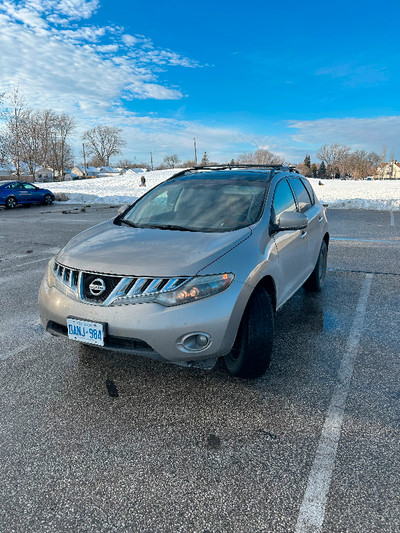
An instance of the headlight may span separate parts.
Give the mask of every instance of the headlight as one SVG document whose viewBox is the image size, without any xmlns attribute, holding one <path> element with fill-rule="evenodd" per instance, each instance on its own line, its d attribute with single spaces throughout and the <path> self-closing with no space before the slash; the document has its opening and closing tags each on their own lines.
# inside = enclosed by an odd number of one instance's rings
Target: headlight
<svg viewBox="0 0 400 533">
<path fill-rule="evenodd" d="M 202 276 L 198 276 L 192 279 L 178 289 L 174 291 L 159 294 L 156 298 L 155 302 L 165 306 L 174 306 L 196 301 L 216 294 L 228 288 L 233 281 L 235 277 L 233 273 L 225 273 L 223 274 Z"/>
<path fill-rule="evenodd" d="M 55 286 L 55 283 L 56 279 L 54 274 L 55 256 L 54 256 L 49 262 L 47 266 L 46 277 L 47 283 L 49 287 L 51 287 Z"/>
</svg>

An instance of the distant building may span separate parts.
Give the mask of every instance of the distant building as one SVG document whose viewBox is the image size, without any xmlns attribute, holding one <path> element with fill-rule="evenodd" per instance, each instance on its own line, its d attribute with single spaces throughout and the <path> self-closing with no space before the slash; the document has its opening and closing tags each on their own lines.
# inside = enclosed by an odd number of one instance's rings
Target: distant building
<svg viewBox="0 0 400 533">
<path fill-rule="evenodd" d="M 0 178 L 5 179 L 3 178 L 9 179 L 7 178 L 12 178 L 13 173 L 15 170 L 15 168 L 12 169 L 8 164 L 4 164 L 0 166 Z"/>
<path fill-rule="evenodd" d="M 116 175 L 121 174 L 121 172 L 118 168 L 112 167 L 101 167 L 99 170 L 99 177 L 103 177 L 111 175 Z"/>
<path fill-rule="evenodd" d="M 35 181 L 40 182 L 42 182 L 53 181 L 54 177 L 54 173 L 52 169 L 47 167 L 39 166 L 38 166 L 35 171 Z"/>
<path fill-rule="evenodd" d="M 377 170 L 377 174 L 373 177 L 376 179 L 400 179 L 400 163 L 395 160 L 387 163 L 384 163 L 379 166 Z"/>
</svg>

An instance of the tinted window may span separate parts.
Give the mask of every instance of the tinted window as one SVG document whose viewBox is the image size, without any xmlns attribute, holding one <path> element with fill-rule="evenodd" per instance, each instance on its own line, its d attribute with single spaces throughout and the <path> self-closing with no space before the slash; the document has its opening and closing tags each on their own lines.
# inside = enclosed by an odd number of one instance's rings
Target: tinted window
<svg viewBox="0 0 400 533">
<path fill-rule="evenodd" d="M 35 188 L 33 185 L 25 183 L 24 185 L 23 183 L 23 187 L 27 190 L 36 190 L 36 186 Z"/>
<path fill-rule="evenodd" d="M 312 204 L 314 205 L 315 201 L 315 198 L 314 191 L 311 185 L 307 179 L 303 178 L 301 178 L 302 183 L 303 183 L 307 190 L 310 196 Z"/>
<path fill-rule="evenodd" d="M 312 205 L 310 197 L 306 189 L 300 179 L 296 179 L 290 178 L 290 184 L 294 191 L 297 201 L 299 207 L 299 211 L 303 213 L 309 209 Z"/>
<path fill-rule="evenodd" d="M 290 188 L 286 179 L 279 182 L 275 190 L 272 211 L 272 216 L 274 223 L 277 223 L 281 214 L 286 211 L 296 211 L 296 206 L 292 191 Z"/>
</svg>

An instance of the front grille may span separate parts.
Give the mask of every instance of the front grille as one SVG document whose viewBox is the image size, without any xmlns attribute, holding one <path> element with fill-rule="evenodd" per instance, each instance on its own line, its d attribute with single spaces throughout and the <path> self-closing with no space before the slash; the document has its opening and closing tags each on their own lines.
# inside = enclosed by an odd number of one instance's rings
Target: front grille
<svg viewBox="0 0 400 533">
<path fill-rule="evenodd" d="M 115 276 L 107 274 L 88 272 L 72 269 L 56 262 L 54 265 L 54 274 L 61 284 L 71 290 L 77 298 L 87 303 L 106 306 L 148 302 L 153 301 L 158 294 L 175 290 L 179 288 L 191 278 L 186 277 L 163 278 L 147 277 L 131 277 Z"/>
<path fill-rule="evenodd" d="M 77 292 L 78 283 L 79 277 L 79 271 L 75 270 L 69 268 L 59 264 L 59 263 L 55 262 L 53 268 L 54 274 L 59 281 L 63 284 L 72 290 L 72 291 Z"/>
<path fill-rule="evenodd" d="M 97 303 L 103 303 L 110 295 L 115 288 L 119 283 L 121 281 L 121 277 L 109 276 L 93 274 L 82 272 L 81 284 L 82 292 L 82 298 L 90 302 Z M 104 283 L 105 289 L 101 294 L 96 294 L 96 290 L 99 285 L 100 287 L 100 282 Z M 95 287 L 91 289 L 91 288 L 94 284 Z M 96 284 L 97 279 L 98 283 Z"/>
</svg>

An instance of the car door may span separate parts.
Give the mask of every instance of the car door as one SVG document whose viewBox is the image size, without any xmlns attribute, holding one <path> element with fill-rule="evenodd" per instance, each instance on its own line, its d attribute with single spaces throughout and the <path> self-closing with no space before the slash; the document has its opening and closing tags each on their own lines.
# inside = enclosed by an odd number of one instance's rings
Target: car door
<svg viewBox="0 0 400 533">
<path fill-rule="evenodd" d="M 306 244 L 307 254 L 306 268 L 309 275 L 314 268 L 318 257 L 322 239 L 320 228 L 320 221 L 322 213 L 322 206 L 315 203 L 314 195 L 309 192 L 305 185 L 302 178 L 298 177 L 289 177 L 289 183 L 294 193 L 298 210 L 306 215 L 308 219 L 307 231 L 304 240 Z"/>
<path fill-rule="evenodd" d="M 307 247 L 305 238 L 307 233 L 306 230 L 288 230 L 280 231 L 274 230 L 273 235 L 278 254 L 279 270 L 278 305 L 280 305 L 290 297 L 301 285 L 305 279 L 307 268 Z M 271 216 L 272 228 L 277 224 L 282 213 L 286 211 L 297 211 L 297 206 L 293 192 L 288 182 L 287 178 L 282 178 L 277 184 L 274 193 L 272 204 Z"/>
<path fill-rule="evenodd" d="M 22 193 L 24 196 L 26 202 L 28 203 L 32 203 L 41 202 L 42 200 L 43 195 L 41 191 L 33 185 L 29 183 L 22 183 L 23 188 L 23 192 Z"/>
</svg>

